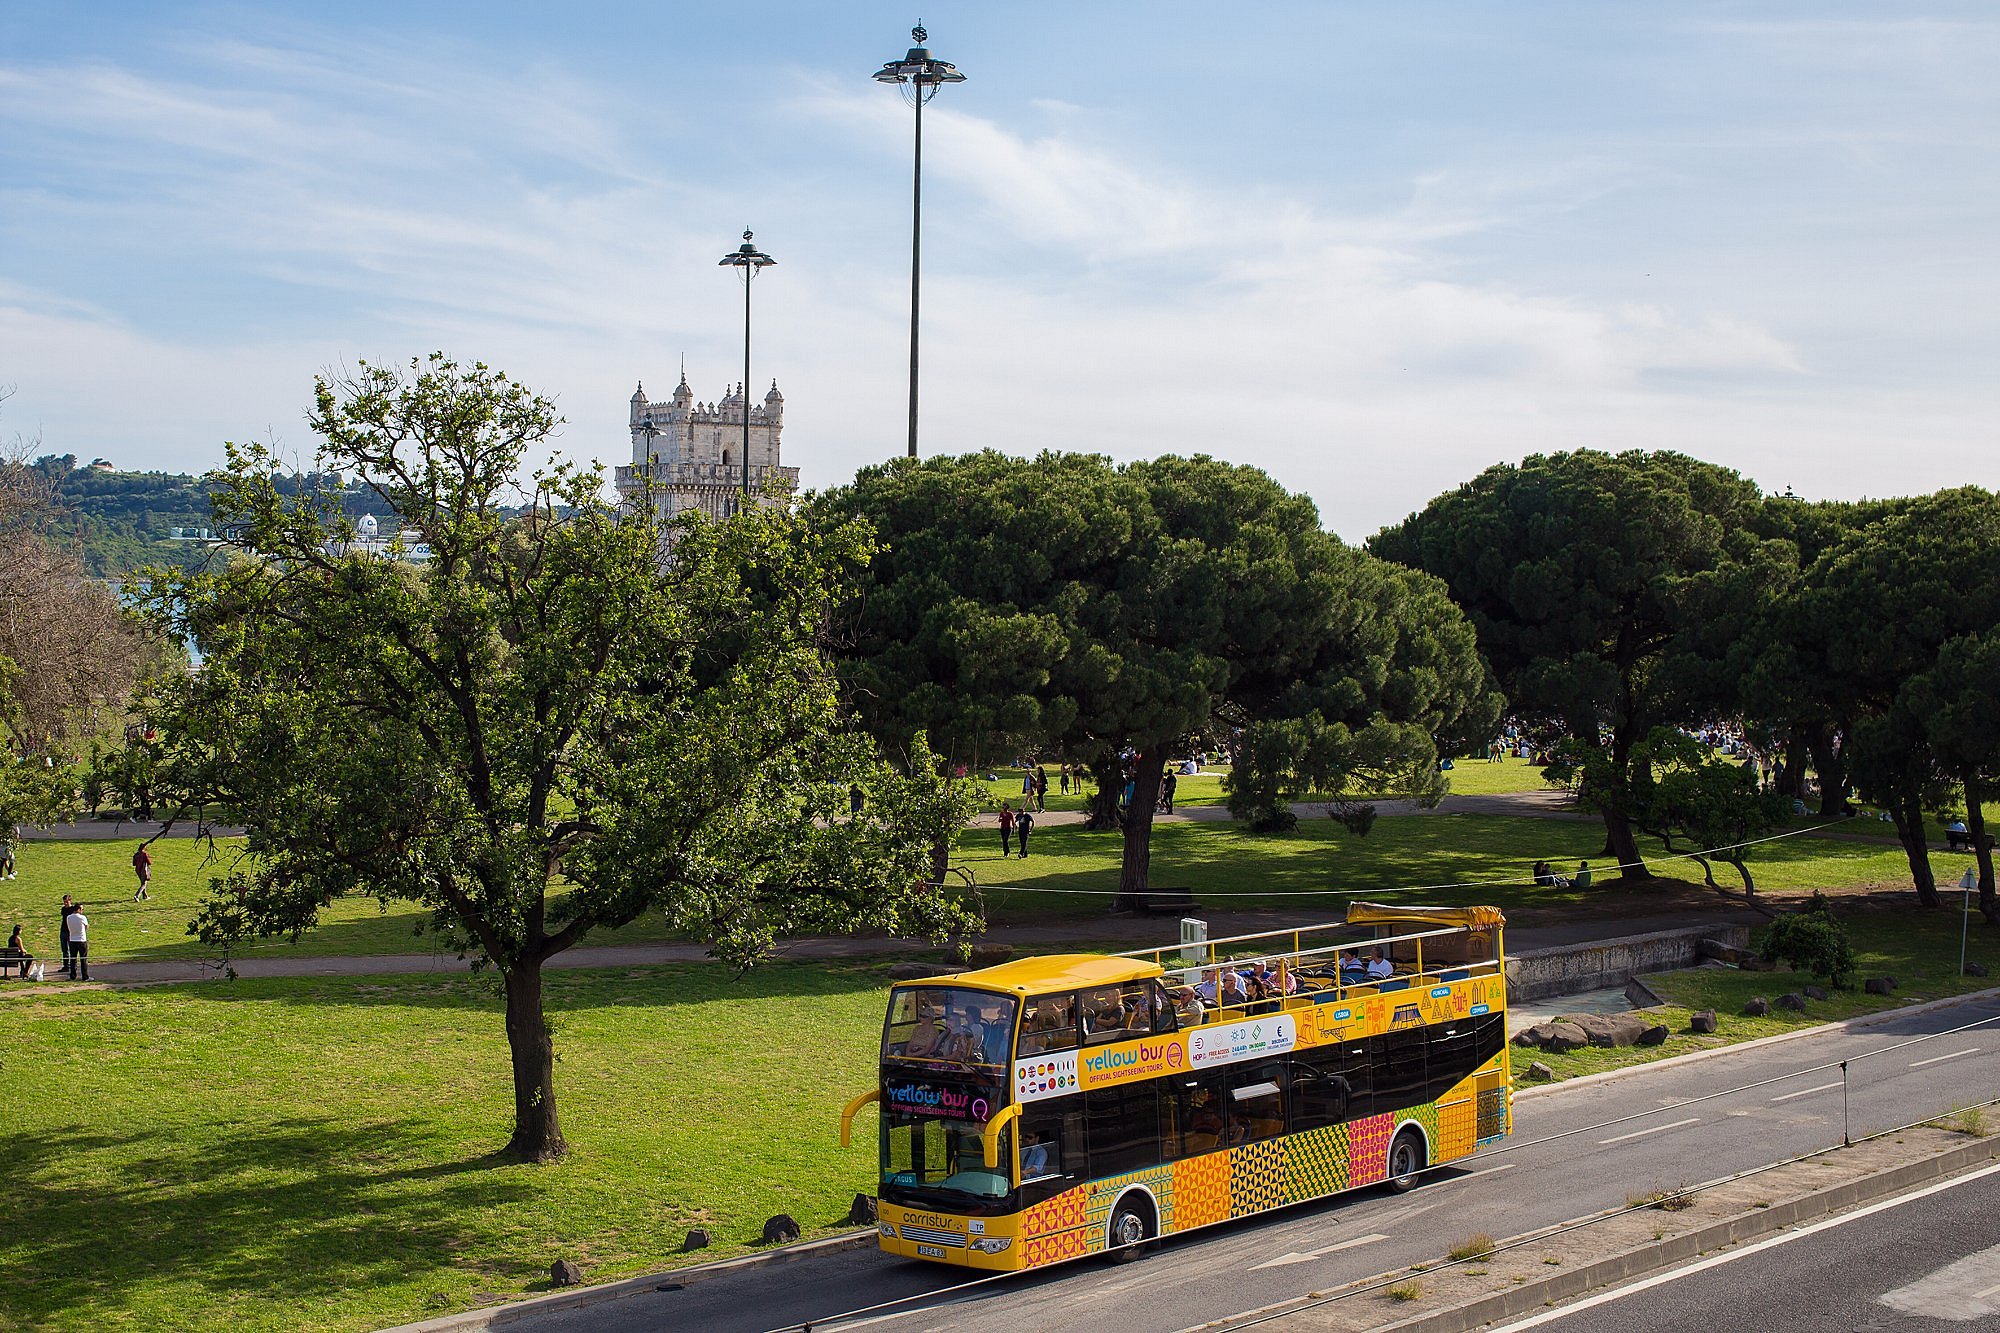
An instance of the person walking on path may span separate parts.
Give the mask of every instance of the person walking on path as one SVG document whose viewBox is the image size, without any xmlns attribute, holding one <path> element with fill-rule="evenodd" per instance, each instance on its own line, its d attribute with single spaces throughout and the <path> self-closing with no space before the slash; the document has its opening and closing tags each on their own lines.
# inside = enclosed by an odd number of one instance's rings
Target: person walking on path
<svg viewBox="0 0 2000 1333">
<path fill-rule="evenodd" d="M 0 840 L 0 877 L 10 880 L 16 878 L 15 834 L 10 830 Z"/>
<path fill-rule="evenodd" d="M 132 864 L 138 879 L 138 888 L 134 896 L 134 901 L 147 900 L 150 896 L 148 887 L 150 880 L 152 859 L 146 846 L 142 843 L 132 856 Z"/>
<path fill-rule="evenodd" d="M 1008 802 L 1003 801 L 998 817 L 1003 859 L 1011 855 L 1013 830 L 1016 822 L 1016 817 Z"/>
<path fill-rule="evenodd" d="M 1024 860 L 1028 855 L 1028 847 L 1029 835 L 1034 823 L 1034 817 L 1032 812 L 1025 808 L 1020 813 L 1017 820 L 1017 826 L 1019 845 L 1019 857 Z"/>
<path fill-rule="evenodd" d="M 86 982 L 91 981 L 88 964 L 88 920 L 80 906 L 72 904 L 67 919 L 70 945 L 79 975 L 73 978 Z"/>
<path fill-rule="evenodd" d="M 66 894 L 63 898 L 61 910 L 61 920 L 59 937 L 62 965 L 64 973 L 74 978 L 75 964 L 73 946 L 70 934 L 70 915 L 76 908 L 73 897 Z"/>
<path fill-rule="evenodd" d="M 1034 779 L 1034 799 L 1035 809 L 1037 813 L 1045 811 L 1045 800 L 1048 788 L 1048 781 L 1045 768 L 1039 767 L 1035 770 Z"/>
<path fill-rule="evenodd" d="M 1163 776 L 1161 783 L 1161 797 L 1160 804 L 1161 812 L 1169 815 L 1174 813 L 1174 801 L 1177 784 L 1177 778 L 1173 771 L 1169 770 Z"/>
</svg>

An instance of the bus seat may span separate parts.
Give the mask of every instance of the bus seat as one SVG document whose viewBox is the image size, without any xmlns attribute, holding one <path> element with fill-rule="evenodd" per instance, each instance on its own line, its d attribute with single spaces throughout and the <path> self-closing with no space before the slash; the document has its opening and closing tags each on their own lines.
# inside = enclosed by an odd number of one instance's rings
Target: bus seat
<svg viewBox="0 0 2000 1333">
<path fill-rule="evenodd" d="M 1377 988 L 1382 992 L 1396 991 L 1409 988 L 1410 982 L 1408 978 L 1391 978 L 1380 981 Z"/>
<path fill-rule="evenodd" d="M 1468 979 L 1470 975 L 1469 969 L 1459 968 L 1441 973 L 1438 979 L 1443 982 L 1448 982 Z"/>
</svg>

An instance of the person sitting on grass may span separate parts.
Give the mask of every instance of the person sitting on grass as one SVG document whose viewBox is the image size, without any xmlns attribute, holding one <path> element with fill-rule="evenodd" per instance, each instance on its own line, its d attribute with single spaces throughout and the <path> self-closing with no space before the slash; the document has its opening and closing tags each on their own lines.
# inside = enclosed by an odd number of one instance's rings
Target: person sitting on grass
<svg viewBox="0 0 2000 1333">
<path fill-rule="evenodd" d="M 1586 890 L 1591 887 L 1593 880 L 1593 873 L 1587 862 L 1580 862 L 1578 870 L 1571 883 L 1578 890 Z"/>
</svg>

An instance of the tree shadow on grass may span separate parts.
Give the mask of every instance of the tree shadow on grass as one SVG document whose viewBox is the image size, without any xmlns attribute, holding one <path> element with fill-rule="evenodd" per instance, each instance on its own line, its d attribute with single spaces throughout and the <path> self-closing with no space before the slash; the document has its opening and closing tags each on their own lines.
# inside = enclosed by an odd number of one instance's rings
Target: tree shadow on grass
<svg viewBox="0 0 2000 1333">
<path fill-rule="evenodd" d="M 550 970 L 544 974 L 544 998 L 551 1014 L 615 1008 L 660 1008 L 778 998 L 840 997 L 860 992 L 887 992 L 889 981 L 881 963 L 829 958 L 824 961 L 771 963 L 742 976 L 713 963 L 672 963 L 603 968 Z M 170 988 L 190 999 L 222 1004 L 248 1002 L 442 1009 L 499 1014 L 503 1004 L 497 977 L 490 972 L 329 977 L 244 977 L 178 984 Z"/>
<path fill-rule="evenodd" d="M 298 1118 L 208 1133 L 192 1140 L 170 1128 L 136 1130 L 127 1136 L 63 1131 L 8 1135 L 10 1194 L 7 1238 L 0 1246 L 15 1274 L 34 1274 L 34 1281 L 0 1284 L 0 1325 L 11 1315 L 31 1327 L 56 1319 L 84 1326 L 149 1307 L 185 1282 L 215 1293 L 219 1299 L 320 1304 L 369 1287 L 406 1284 L 455 1254 L 484 1243 L 466 1215 L 533 1200 L 539 1192 L 527 1171 L 489 1155 L 460 1160 L 431 1159 L 432 1138 L 414 1121 L 351 1122 Z"/>
</svg>

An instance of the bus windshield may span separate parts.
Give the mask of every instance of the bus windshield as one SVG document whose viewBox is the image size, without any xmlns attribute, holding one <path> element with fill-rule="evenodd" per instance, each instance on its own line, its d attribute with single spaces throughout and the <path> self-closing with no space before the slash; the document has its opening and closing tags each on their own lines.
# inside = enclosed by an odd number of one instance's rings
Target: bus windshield
<svg viewBox="0 0 2000 1333">
<path fill-rule="evenodd" d="M 933 1196 L 941 1202 L 997 1199 L 1010 1193 L 1011 1130 L 1001 1131 L 999 1169 L 988 1168 L 984 1161 L 980 1123 L 887 1112 L 882 1116 L 882 1181 L 885 1196 Z"/>
<path fill-rule="evenodd" d="M 919 1061 L 982 1067 L 1003 1067 L 1009 1060 L 1017 1002 L 1008 996 L 946 986 L 914 986 L 897 990 L 893 995 L 883 1037 L 882 1057 L 885 1062 Z"/>
</svg>

